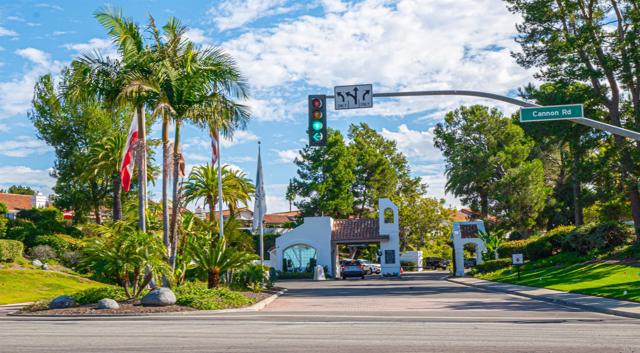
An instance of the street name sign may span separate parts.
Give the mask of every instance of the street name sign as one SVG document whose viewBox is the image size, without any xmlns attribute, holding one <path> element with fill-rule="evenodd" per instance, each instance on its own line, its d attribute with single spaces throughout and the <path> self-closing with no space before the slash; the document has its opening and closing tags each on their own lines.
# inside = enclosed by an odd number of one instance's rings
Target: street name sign
<svg viewBox="0 0 640 353">
<path fill-rule="evenodd" d="M 372 94 L 373 96 L 372 84 L 362 84 L 358 85 L 338 86 L 334 86 L 334 96 L 335 108 L 336 110 L 366 108 L 371 108 L 373 105 Z"/>
<path fill-rule="evenodd" d="M 520 121 L 523 122 L 549 121 L 573 119 L 577 119 L 584 118 L 584 110 L 582 104 L 573 104 L 569 105 L 546 106 L 540 107 L 531 107 L 521 108 L 520 113 Z"/>
<path fill-rule="evenodd" d="M 522 265 L 524 262 L 524 258 L 522 253 L 513 253 L 512 256 L 512 264 L 515 265 Z"/>
</svg>

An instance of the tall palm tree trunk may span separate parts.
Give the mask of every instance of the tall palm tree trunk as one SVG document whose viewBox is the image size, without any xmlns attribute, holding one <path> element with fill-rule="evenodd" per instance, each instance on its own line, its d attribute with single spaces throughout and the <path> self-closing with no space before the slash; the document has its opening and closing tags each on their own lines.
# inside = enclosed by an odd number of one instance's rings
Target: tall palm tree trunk
<svg viewBox="0 0 640 353">
<path fill-rule="evenodd" d="M 113 220 L 117 221 L 122 218 L 122 187 L 119 173 L 115 173 L 113 177 L 113 182 L 112 180 L 113 186 Z"/>
<path fill-rule="evenodd" d="M 173 181 L 172 179 L 173 189 L 172 215 L 171 222 L 171 238 L 172 242 L 170 260 L 170 264 L 173 269 L 175 269 L 176 262 L 178 230 L 177 230 L 179 210 L 180 206 L 178 181 L 180 169 L 179 170 L 180 155 L 179 151 L 180 135 L 180 126 L 181 128 L 180 120 L 176 119 L 175 134 L 174 142 Z"/>
<path fill-rule="evenodd" d="M 167 256 L 171 256 L 171 246 L 169 234 L 169 221 L 168 196 L 169 162 L 168 158 L 169 154 L 169 134 L 168 130 L 169 120 L 167 115 L 165 112 L 163 115 L 162 131 L 163 149 L 163 167 L 162 190 L 163 223 L 163 239 L 167 252 Z"/>
<path fill-rule="evenodd" d="M 138 182 L 139 186 L 138 194 L 139 208 L 139 228 L 142 232 L 146 232 L 146 219 L 145 215 L 146 203 L 146 186 L 147 182 L 146 159 L 146 148 L 145 125 L 145 117 L 144 104 L 142 103 L 137 105 L 138 132 L 139 150 L 140 156 L 138 160 L 139 164 Z"/>
</svg>

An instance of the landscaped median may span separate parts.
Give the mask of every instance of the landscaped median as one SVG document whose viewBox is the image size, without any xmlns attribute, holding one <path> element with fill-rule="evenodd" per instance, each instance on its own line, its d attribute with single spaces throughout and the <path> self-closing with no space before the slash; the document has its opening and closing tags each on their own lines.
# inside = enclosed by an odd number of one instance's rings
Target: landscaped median
<svg viewBox="0 0 640 353">
<path fill-rule="evenodd" d="M 92 288 L 48 300 L 39 301 L 22 309 L 17 315 L 40 316 L 89 316 L 122 315 L 144 315 L 156 313 L 165 313 L 220 310 L 244 308 L 251 306 L 276 294 L 277 290 L 254 292 L 249 291 L 245 292 L 235 291 L 223 287 L 215 289 L 208 289 L 205 284 L 191 283 L 177 288 L 173 291 L 161 289 L 175 295 L 167 304 L 148 303 L 144 296 L 141 300 L 135 299 L 128 299 L 123 289 L 119 287 L 112 286 L 97 288 Z M 53 308 L 52 302 L 61 300 L 69 304 L 58 305 L 62 307 Z"/>
</svg>

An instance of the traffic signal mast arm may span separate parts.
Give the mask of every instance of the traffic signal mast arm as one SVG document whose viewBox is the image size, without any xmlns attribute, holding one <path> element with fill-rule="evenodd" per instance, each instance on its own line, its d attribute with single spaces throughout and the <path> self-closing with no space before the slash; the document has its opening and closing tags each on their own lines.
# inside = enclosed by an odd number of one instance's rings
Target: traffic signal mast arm
<svg viewBox="0 0 640 353">
<path fill-rule="evenodd" d="M 464 90 L 439 90 L 435 91 L 419 91 L 401 92 L 379 93 L 374 93 L 372 97 L 397 97 L 420 96 L 437 96 L 446 95 L 469 96 L 485 98 L 501 101 L 516 105 L 522 107 L 543 107 L 536 104 L 505 96 L 485 92 Z M 568 119 L 573 122 L 632 139 L 636 140 L 640 140 L 640 133 L 635 131 L 626 129 L 584 117 Z M 334 95 L 327 95 L 326 99 L 335 99 Z"/>
</svg>

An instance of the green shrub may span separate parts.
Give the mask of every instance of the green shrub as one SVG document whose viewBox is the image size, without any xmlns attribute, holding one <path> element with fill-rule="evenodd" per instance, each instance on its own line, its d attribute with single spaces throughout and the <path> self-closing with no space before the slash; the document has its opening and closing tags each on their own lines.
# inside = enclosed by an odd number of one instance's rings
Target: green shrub
<svg viewBox="0 0 640 353">
<path fill-rule="evenodd" d="M 566 244 L 571 250 L 579 252 L 581 254 L 586 254 L 592 251 L 610 249 L 614 247 L 632 243 L 635 239 L 633 228 L 622 223 L 618 222 L 605 222 L 605 223 L 586 225 L 580 227 L 566 237 Z"/>
<path fill-rule="evenodd" d="M 0 238 L 5 238 L 7 229 L 8 220 L 4 215 L 0 214 Z"/>
<path fill-rule="evenodd" d="M 249 264 L 242 268 L 241 270 L 234 274 L 234 282 L 239 284 L 245 287 L 245 288 L 249 288 L 253 286 L 257 283 L 261 285 L 264 282 L 268 281 L 268 267 L 260 264 Z"/>
<path fill-rule="evenodd" d="M 512 253 L 525 253 L 526 246 L 531 241 L 527 239 L 522 239 L 518 240 L 514 240 L 508 241 L 503 243 L 502 247 L 498 251 L 500 258 L 511 258 Z"/>
<path fill-rule="evenodd" d="M 100 300 L 106 298 L 112 299 L 118 301 L 123 301 L 127 299 L 127 297 L 123 289 L 119 287 L 103 287 L 99 288 L 92 288 L 81 291 L 70 295 L 77 303 L 81 305 L 97 303 Z"/>
<path fill-rule="evenodd" d="M 29 250 L 29 254 L 32 258 L 44 261 L 57 259 L 57 255 L 55 251 L 51 246 L 47 245 L 37 245 Z"/>
<path fill-rule="evenodd" d="M 491 260 L 487 261 L 477 265 L 475 268 L 477 272 L 481 273 L 485 273 L 497 271 L 497 270 L 509 267 L 513 264 L 511 258 L 501 258 L 503 259 Z"/>
<path fill-rule="evenodd" d="M 249 298 L 241 293 L 232 291 L 226 288 L 208 289 L 204 285 L 193 283 L 188 283 L 174 289 L 177 300 L 175 304 L 187 306 L 200 310 L 219 310 L 223 309 L 243 307 L 255 303 L 254 299 Z"/>
<path fill-rule="evenodd" d="M 22 242 L 14 240 L 10 240 L 0 239 L 0 262 L 14 262 L 22 257 L 22 254 L 24 250 L 24 246 Z"/>
<path fill-rule="evenodd" d="M 62 254 L 66 250 L 70 248 L 70 244 L 58 236 L 56 235 L 51 234 L 47 235 L 41 235 L 36 237 L 33 246 L 43 245 L 47 245 L 54 249 L 57 254 Z"/>
<path fill-rule="evenodd" d="M 312 279 L 315 273 L 311 272 L 285 272 L 277 271 L 276 274 L 276 278 L 279 279 Z"/>
</svg>

